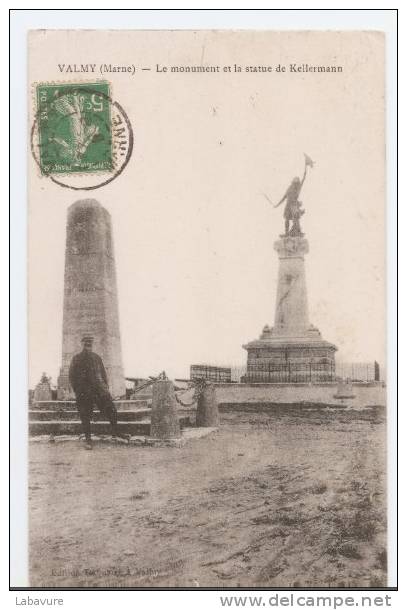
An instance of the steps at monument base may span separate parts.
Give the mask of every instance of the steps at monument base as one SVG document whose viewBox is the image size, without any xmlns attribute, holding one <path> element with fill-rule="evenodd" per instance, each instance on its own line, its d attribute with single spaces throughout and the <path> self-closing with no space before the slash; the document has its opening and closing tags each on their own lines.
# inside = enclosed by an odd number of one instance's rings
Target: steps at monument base
<svg viewBox="0 0 407 610">
<path fill-rule="evenodd" d="M 80 420 L 69 420 L 65 421 L 55 420 L 48 421 L 41 421 L 29 422 L 29 433 L 31 436 L 46 435 L 79 435 L 83 433 Z M 118 422 L 118 434 L 129 434 L 133 436 L 148 436 L 150 433 L 150 419 L 146 419 L 135 422 Z M 91 422 L 91 428 L 92 434 L 99 435 L 111 435 L 111 427 L 109 422 L 103 421 Z"/>
<path fill-rule="evenodd" d="M 140 392 L 135 395 L 135 398 L 134 398 L 128 399 L 132 401 L 140 400 L 144 400 L 151 401 L 152 399 L 152 393 L 151 391 L 149 392 Z"/>
<path fill-rule="evenodd" d="M 29 422 L 50 421 L 80 421 L 78 410 L 29 410 Z M 151 409 L 138 409 L 134 410 L 118 411 L 118 421 L 124 422 L 140 420 L 147 417 L 150 417 L 151 413 Z M 105 419 L 101 413 L 95 409 L 93 413 L 92 419 L 96 421 L 105 421 Z"/>
<path fill-rule="evenodd" d="M 72 411 L 76 410 L 76 402 L 72 400 L 61 401 L 54 400 L 50 401 L 34 401 L 30 406 L 30 410 L 35 411 Z M 118 412 L 138 409 L 141 408 L 148 408 L 151 404 L 151 399 L 145 398 L 139 398 L 141 399 L 127 400 L 115 400 L 114 403 Z"/>
<path fill-rule="evenodd" d="M 29 436 L 52 435 L 77 435 L 82 434 L 82 429 L 80 420 L 64 420 L 55 419 L 43 421 L 29 421 Z M 140 420 L 132 421 L 118 421 L 118 432 L 122 434 L 129 434 L 132 436 L 150 436 L 151 418 L 149 417 Z M 99 435 L 111 435 L 111 427 L 109 422 L 103 421 L 91 422 L 91 428 L 92 434 Z M 192 425 L 190 417 L 183 416 L 179 418 L 181 428 Z"/>
</svg>

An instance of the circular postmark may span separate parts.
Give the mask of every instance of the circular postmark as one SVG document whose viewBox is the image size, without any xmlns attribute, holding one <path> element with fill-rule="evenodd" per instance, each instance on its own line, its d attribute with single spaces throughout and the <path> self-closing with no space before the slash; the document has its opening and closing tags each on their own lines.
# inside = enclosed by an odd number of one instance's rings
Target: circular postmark
<svg viewBox="0 0 407 610">
<path fill-rule="evenodd" d="M 133 149 L 133 130 L 128 117 L 122 106 L 111 98 L 109 82 L 97 81 L 93 83 L 44 83 L 36 86 L 36 96 L 37 108 L 31 131 L 31 151 L 42 176 L 47 177 L 59 186 L 76 190 L 93 190 L 109 184 L 121 174 L 130 160 Z"/>
</svg>

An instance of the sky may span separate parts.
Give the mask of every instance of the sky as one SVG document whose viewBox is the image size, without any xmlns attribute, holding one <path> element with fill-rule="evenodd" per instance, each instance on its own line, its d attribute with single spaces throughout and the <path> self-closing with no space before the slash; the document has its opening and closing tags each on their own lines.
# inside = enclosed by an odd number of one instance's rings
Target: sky
<svg viewBox="0 0 407 610">
<path fill-rule="evenodd" d="M 325 339 L 338 346 L 337 360 L 356 362 L 377 360 L 385 366 L 385 183 L 383 37 L 379 33 L 155 32 L 97 32 L 35 32 L 30 39 L 29 78 L 34 92 L 36 82 L 87 81 L 90 76 L 61 74 L 57 63 L 135 64 L 135 74 L 108 74 L 113 97 L 127 111 L 134 133 L 134 150 L 128 166 L 116 180 L 90 194 L 111 212 L 115 248 L 123 363 L 126 376 L 148 376 L 165 369 L 171 377 L 187 375 L 191 363 L 244 364 L 246 355 L 241 345 L 259 336 L 264 325 L 273 323 L 279 258 L 272 245 L 283 230 L 282 207 L 274 210 L 263 195 L 278 202 L 295 175 L 302 175 L 305 151 L 314 161 L 300 196 L 306 211 L 301 224 L 311 247 L 305 258 L 310 322 L 317 326 Z M 61 362 L 64 260 L 67 208 L 89 193 L 62 188 L 40 174 L 29 152 L 29 359 L 30 387 L 36 384 L 44 370 L 56 381 Z M 157 72 L 157 65 L 231 65 L 231 73 L 181 74 Z M 276 73 L 275 66 L 292 62 L 343 66 L 343 73 Z M 233 73 L 233 65 L 271 65 L 275 70 L 267 73 Z M 30 94 L 31 121 L 36 108 Z"/>
</svg>

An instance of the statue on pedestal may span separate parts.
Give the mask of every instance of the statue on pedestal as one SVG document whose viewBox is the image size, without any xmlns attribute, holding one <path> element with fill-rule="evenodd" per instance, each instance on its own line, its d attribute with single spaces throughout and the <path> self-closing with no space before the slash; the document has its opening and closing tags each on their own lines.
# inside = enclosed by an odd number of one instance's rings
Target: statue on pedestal
<svg viewBox="0 0 407 610">
<path fill-rule="evenodd" d="M 307 167 L 313 167 L 314 163 L 309 156 L 304 153 L 305 161 L 304 173 L 302 179 L 295 177 L 292 181 L 286 192 L 280 201 L 274 206 L 275 208 L 279 206 L 286 200 L 286 204 L 284 209 L 285 229 L 285 236 L 301 236 L 303 235 L 300 224 L 300 218 L 305 212 L 302 208 L 302 202 L 298 199 L 307 174 Z M 290 220 L 292 224 L 290 229 Z"/>
<path fill-rule="evenodd" d="M 276 205 L 263 193 L 273 207 L 278 207 L 285 201 L 284 217 L 285 221 L 285 233 L 275 241 L 274 248 L 278 255 L 278 273 L 274 323 L 273 327 L 265 326 L 259 338 L 252 341 L 243 346 L 247 351 L 247 373 L 244 378 L 245 382 L 264 383 L 310 383 L 331 382 L 335 380 L 335 354 L 337 347 L 323 338 L 319 330 L 309 322 L 308 301 L 304 258 L 309 250 L 309 243 L 301 231 L 300 220 L 304 212 L 299 196 L 307 174 L 308 168 L 314 165 L 309 156 L 305 155 L 305 167 L 302 179 L 295 177 L 283 197 Z"/>
</svg>

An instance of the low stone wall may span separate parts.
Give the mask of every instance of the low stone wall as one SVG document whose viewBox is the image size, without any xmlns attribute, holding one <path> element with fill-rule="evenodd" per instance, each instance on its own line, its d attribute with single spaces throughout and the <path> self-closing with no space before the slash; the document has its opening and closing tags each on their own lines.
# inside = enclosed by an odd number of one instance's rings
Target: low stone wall
<svg viewBox="0 0 407 610">
<path fill-rule="evenodd" d="M 54 400 L 52 401 L 32 401 L 29 409 L 36 410 L 53 410 L 57 411 L 68 410 L 76 410 L 76 400 Z M 125 410 L 129 410 L 147 407 L 150 401 L 148 399 L 140 398 L 141 399 L 123 400 L 115 400 L 113 401 L 118 411 Z"/>
<path fill-rule="evenodd" d="M 352 384 L 352 393 L 355 398 L 337 399 L 333 398 L 338 390 L 338 383 L 320 383 L 310 384 L 306 383 L 288 384 L 266 384 L 262 383 L 236 384 L 216 384 L 216 396 L 219 404 L 237 403 L 280 403 L 284 404 L 297 403 L 318 403 L 336 405 L 344 404 L 358 408 L 370 406 L 386 406 L 386 388 L 384 382 L 357 382 Z"/>
</svg>

